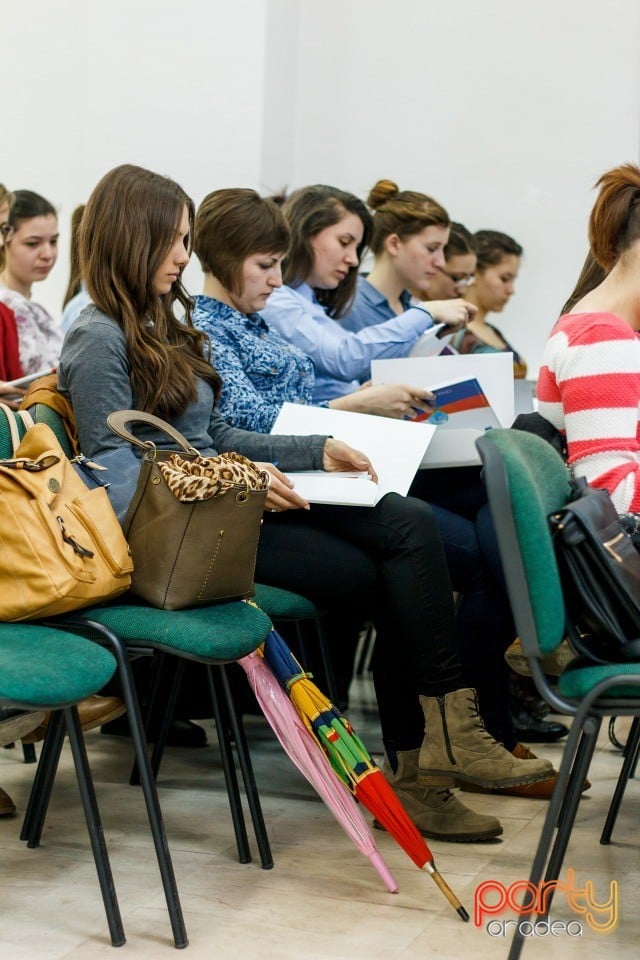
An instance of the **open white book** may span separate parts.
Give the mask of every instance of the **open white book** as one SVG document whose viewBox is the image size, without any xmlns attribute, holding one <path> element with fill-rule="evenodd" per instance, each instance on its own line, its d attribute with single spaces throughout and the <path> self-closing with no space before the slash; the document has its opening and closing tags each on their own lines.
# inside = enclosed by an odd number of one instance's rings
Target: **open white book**
<svg viewBox="0 0 640 960">
<path fill-rule="evenodd" d="M 431 389 L 446 382 L 476 380 L 491 408 L 490 422 L 485 422 L 488 408 L 481 406 L 473 414 L 457 415 L 442 421 L 422 461 L 422 468 L 478 465 L 480 461 L 474 441 L 490 426 L 510 426 L 514 417 L 513 354 L 506 352 L 492 354 L 419 357 L 373 360 L 371 366 L 372 383 L 409 383 Z M 463 425 L 461 420 L 479 418 L 479 422 Z"/>
<path fill-rule="evenodd" d="M 372 506 L 386 493 L 395 492 L 406 495 L 436 428 L 431 425 L 321 407 L 284 403 L 271 431 L 272 434 L 324 434 L 332 436 L 367 454 L 379 476 L 376 484 L 365 474 L 317 471 L 288 472 L 297 492 L 311 503 L 319 503 Z"/>
</svg>

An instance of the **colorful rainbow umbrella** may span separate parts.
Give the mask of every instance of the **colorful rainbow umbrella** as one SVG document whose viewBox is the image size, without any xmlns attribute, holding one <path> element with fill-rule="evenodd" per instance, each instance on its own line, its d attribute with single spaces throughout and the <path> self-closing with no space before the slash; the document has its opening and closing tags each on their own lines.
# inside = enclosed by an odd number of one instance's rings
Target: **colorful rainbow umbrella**
<svg viewBox="0 0 640 960">
<path fill-rule="evenodd" d="M 371 756 L 349 721 L 324 695 L 301 666 L 277 631 L 272 630 L 263 644 L 262 651 L 266 663 L 287 693 L 298 714 L 324 751 L 334 772 L 354 797 L 366 807 L 420 869 L 426 870 L 461 918 L 467 922 L 470 916 L 437 869 L 431 851 L 399 799 Z"/>
<path fill-rule="evenodd" d="M 371 830 L 353 797 L 341 781 L 337 781 L 324 752 L 318 749 L 318 744 L 299 715 L 282 687 L 264 661 L 260 651 L 254 651 L 238 661 L 244 670 L 260 706 L 285 751 L 294 764 L 317 791 L 361 853 L 369 859 L 390 892 L 398 892 L 398 886 L 378 850 Z"/>
</svg>

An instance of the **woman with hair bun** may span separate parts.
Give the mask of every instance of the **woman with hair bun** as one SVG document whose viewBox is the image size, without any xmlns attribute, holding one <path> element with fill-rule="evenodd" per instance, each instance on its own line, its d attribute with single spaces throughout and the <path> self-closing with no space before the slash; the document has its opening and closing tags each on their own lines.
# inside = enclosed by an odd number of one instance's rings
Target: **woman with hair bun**
<svg viewBox="0 0 640 960">
<path fill-rule="evenodd" d="M 460 353 L 481 353 L 512 352 L 515 378 L 522 379 L 526 377 L 527 365 L 497 327 L 489 323 L 487 318 L 490 313 L 501 312 L 514 292 L 523 249 L 520 244 L 507 234 L 492 230 L 479 230 L 474 235 L 477 247 L 477 262 L 473 284 L 468 287 L 467 298 L 476 306 L 476 312 L 467 329 L 456 336 L 452 342 Z"/>
<path fill-rule="evenodd" d="M 629 162 L 605 172 L 595 184 L 600 189 L 589 219 L 590 252 L 579 281 L 581 299 L 570 298 L 570 312 L 563 314 L 556 323 L 544 350 L 537 388 L 540 414 L 566 435 L 569 463 L 576 475 L 585 477 L 591 486 L 608 490 L 619 513 L 640 513 L 640 341 L 637 334 L 640 329 L 640 167 Z"/>
<path fill-rule="evenodd" d="M 373 267 L 367 276 L 359 276 L 356 297 L 349 315 L 344 322 L 346 328 L 357 331 L 402 315 L 417 307 L 427 311 L 435 320 L 457 328 L 466 324 L 476 309 L 462 299 L 425 300 L 422 294 L 445 267 L 445 247 L 449 240 L 451 224 L 447 211 L 432 197 L 416 191 L 400 191 L 396 183 L 385 178 L 377 182 L 368 195 L 367 203 L 374 211 L 370 249 L 374 256 Z M 418 291 L 419 303 L 412 301 L 411 291 Z"/>
</svg>

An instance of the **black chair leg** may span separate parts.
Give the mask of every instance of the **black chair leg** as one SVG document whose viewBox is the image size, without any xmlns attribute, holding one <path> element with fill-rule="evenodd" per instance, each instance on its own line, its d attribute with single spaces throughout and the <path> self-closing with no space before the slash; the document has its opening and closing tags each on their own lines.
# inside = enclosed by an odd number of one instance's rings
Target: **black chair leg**
<svg viewBox="0 0 640 960">
<path fill-rule="evenodd" d="M 207 680 L 216 728 L 223 770 L 238 853 L 239 863 L 248 863 L 252 860 L 244 816 L 229 729 L 230 721 L 228 710 L 223 708 L 223 699 L 220 695 L 219 686 L 216 682 L 216 672 L 212 666 L 206 665 Z"/>
<path fill-rule="evenodd" d="M 52 713 L 41 751 L 40 758 L 32 786 L 20 836 L 20 840 L 27 841 L 28 848 L 36 848 L 39 844 L 64 741 L 65 733 L 64 715 L 60 710 Z"/>
<path fill-rule="evenodd" d="M 148 740 L 151 736 L 154 740 L 154 746 L 151 759 L 151 768 L 155 779 L 157 777 L 166 744 L 169 729 L 175 712 L 175 708 L 184 670 L 184 659 L 171 657 L 159 651 L 157 655 L 158 661 L 149 701 L 146 708 L 144 726 Z M 157 691 L 164 688 L 162 681 L 165 675 L 165 670 L 170 664 L 173 669 L 168 698 L 162 706 L 162 712 L 159 724 L 158 717 L 160 713 Z M 129 781 L 130 785 L 140 785 L 140 778 L 137 763 L 134 761 Z"/>
<path fill-rule="evenodd" d="M 551 853 L 545 876 L 545 881 L 557 880 L 562 866 L 582 794 L 582 790 L 594 752 L 598 734 L 601 723 L 599 719 L 591 718 L 585 725 L 585 730 L 573 766 L 563 805 L 563 815 L 560 820 L 556 837 Z M 548 914 L 553 896 L 552 890 L 546 903 Z"/>
<path fill-rule="evenodd" d="M 29 764 L 31 763 L 35 763 L 37 759 L 35 747 L 34 743 L 23 743 L 22 745 L 24 762 Z"/>
<path fill-rule="evenodd" d="M 245 732 L 234 701 L 226 670 L 224 664 L 215 668 L 219 673 L 231 723 L 231 727 L 244 783 L 245 790 L 261 860 L 262 869 L 271 869 L 274 865 L 252 765 Z"/>
<path fill-rule="evenodd" d="M 560 766 L 557 785 L 551 797 L 529 877 L 529 882 L 533 888 L 538 888 L 547 862 L 561 808 L 569 809 L 564 802 L 569 790 L 569 782 L 572 771 L 578 772 L 575 762 L 581 740 L 584 736 L 593 736 L 594 744 L 600 724 L 592 718 L 584 720 L 575 717 L 566 742 L 562 762 Z M 521 929 L 521 922 L 529 919 L 529 904 L 524 903 L 523 908 L 516 922 L 516 926 L 509 950 L 508 960 L 519 960 L 524 943 L 524 935 Z M 578 788 L 578 800 L 586 771 L 586 769 L 581 779 L 576 781 Z"/>
<path fill-rule="evenodd" d="M 138 769 L 166 901 L 175 944 L 177 948 L 187 947 L 188 943 L 180 901 L 154 777 L 151 768 L 144 731 L 143 722 L 128 651 L 126 647 L 115 633 L 101 624 L 91 620 L 64 618 L 65 629 L 77 629 L 85 635 L 90 631 L 113 652 L 117 662 L 123 697 L 127 710 Z"/>
<path fill-rule="evenodd" d="M 600 844 L 609 845 L 627 784 L 635 769 L 640 749 L 640 717 L 635 717 L 631 726 L 624 750 L 624 759 L 622 767 L 608 812 L 600 839 Z"/>
<path fill-rule="evenodd" d="M 339 699 L 334 670 L 327 638 L 320 621 L 314 619 L 313 624 L 315 631 L 315 644 L 319 650 L 322 664 L 323 676 L 327 694 L 332 703 L 337 706 Z M 304 666 L 313 662 L 313 658 L 310 654 L 305 627 L 309 622 L 296 621 L 296 632 L 299 646 Z"/>
<path fill-rule="evenodd" d="M 126 941 L 102 826 L 98 809 L 94 786 L 89 766 L 84 740 L 76 706 L 64 710 L 68 733 L 82 801 L 108 924 L 112 945 L 117 947 L 123 945 Z"/>
</svg>

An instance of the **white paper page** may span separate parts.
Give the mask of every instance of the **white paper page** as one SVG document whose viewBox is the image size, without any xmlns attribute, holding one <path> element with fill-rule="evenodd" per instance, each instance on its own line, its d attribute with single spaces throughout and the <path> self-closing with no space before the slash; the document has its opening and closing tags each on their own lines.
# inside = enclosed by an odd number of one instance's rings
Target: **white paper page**
<svg viewBox="0 0 640 960">
<path fill-rule="evenodd" d="M 453 333 L 438 337 L 438 333 L 444 329 L 445 324 L 440 323 L 435 325 L 427 330 L 414 344 L 410 350 L 408 355 L 409 357 L 432 356 L 439 355 L 453 337 Z"/>
<path fill-rule="evenodd" d="M 427 388 L 432 384 L 452 379 L 459 380 L 472 376 L 477 378 L 502 427 L 510 427 L 514 419 L 514 398 L 513 353 L 502 353 L 475 355 L 462 355 L 373 360 L 371 366 L 371 376 L 373 383 L 404 383 Z"/>
<path fill-rule="evenodd" d="M 363 473 L 312 471 L 303 471 L 299 472 L 288 472 L 287 476 L 294 482 L 295 490 L 311 503 L 319 503 L 364 506 L 374 506 L 380 496 L 379 487 L 368 474 Z"/>
<path fill-rule="evenodd" d="M 272 434 L 327 434 L 344 441 L 353 447 L 367 454 L 378 475 L 378 499 L 385 494 L 393 491 L 406 495 L 436 428 L 428 424 L 401 420 L 321 407 L 284 403 L 271 431 Z M 326 482 L 330 483 L 334 473 L 326 474 Z"/>
</svg>

